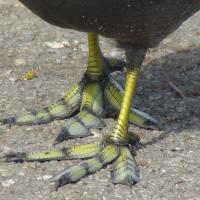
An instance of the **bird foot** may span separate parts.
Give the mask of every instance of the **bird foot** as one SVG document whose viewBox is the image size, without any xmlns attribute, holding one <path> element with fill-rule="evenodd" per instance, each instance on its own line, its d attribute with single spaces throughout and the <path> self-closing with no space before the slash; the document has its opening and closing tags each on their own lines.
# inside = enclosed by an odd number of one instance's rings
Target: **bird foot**
<svg viewBox="0 0 200 200">
<path fill-rule="evenodd" d="M 56 119 L 66 119 L 67 117 L 66 123 L 61 130 L 54 142 L 54 146 L 55 145 L 67 139 L 79 138 L 88 136 L 92 135 L 90 131 L 91 127 L 92 128 L 102 129 L 105 125 L 104 121 L 101 118 L 117 116 L 120 109 L 124 91 L 120 84 L 116 81 L 113 78 L 107 71 L 101 80 L 97 81 L 90 81 L 86 75 L 81 81 L 76 84 L 67 92 L 65 96 L 56 103 L 53 104 L 38 111 L 32 111 L 31 113 L 20 116 L 13 117 L 0 120 L 0 124 L 21 125 L 32 125 L 48 123 Z M 158 125 L 157 121 L 153 118 L 147 114 L 131 107 L 131 112 L 129 118 L 129 122 L 141 127 L 148 128 L 157 127 Z M 124 68 L 125 62 L 114 59 L 106 59 L 107 67 L 110 72 L 116 70 L 120 71 Z"/>
<path fill-rule="evenodd" d="M 9 162 L 30 162 L 37 161 L 41 162 L 53 160 L 60 160 L 83 159 L 88 159 L 78 164 L 70 167 L 69 167 L 59 174 L 50 179 L 55 183 L 55 188 L 56 190 L 60 187 L 68 183 L 72 183 L 76 182 L 82 178 L 89 174 L 94 173 L 109 164 L 114 162 L 111 174 L 113 184 L 119 183 L 121 184 L 132 185 L 139 181 L 140 178 L 139 173 L 139 169 L 133 155 L 128 147 L 120 146 L 113 144 L 109 144 L 102 142 L 95 142 L 97 143 L 78 145 L 72 146 L 67 148 L 57 149 L 56 148 L 49 150 L 45 151 L 25 153 L 15 152 L 11 152 L 7 154 L 3 157 L 4 161 Z M 132 133 L 128 133 L 129 136 L 128 139 L 129 144 L 134 144 L 139 142 L 140 138 L 139 136 Z"/>
</svg>

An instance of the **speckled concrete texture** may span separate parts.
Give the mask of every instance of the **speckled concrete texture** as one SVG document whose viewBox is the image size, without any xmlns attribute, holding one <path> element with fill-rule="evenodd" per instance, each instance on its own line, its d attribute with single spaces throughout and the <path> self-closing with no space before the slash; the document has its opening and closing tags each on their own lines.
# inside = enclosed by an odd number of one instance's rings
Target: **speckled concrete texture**
<svg viewBox="0 0 200 200">
<path fill-rule="evenodd" d="M 200 13 L 197 13 L 174 33 L 167 38 L 156 49 L 150 49 L 143 66 L 143 71 L 135 99 L 135 106 L 150 114 L 158 119 L 163 127 L 162 131 L 150 131 L 131 126 L 132 131 L 145 135 L 138 149 L 136 158 L 139 164 L 142 178 L 140 182 L 132 187 L 121 185 L 112 185 L 110 177 L 111 165 L 97 173 L 84 178 L 76 184 L 69 184 L 56 191 L 48 178 L 62 171 L 66 167 L 80 161 L 54 161 L 43 163 L 6 163 L 0 160 L 0 200 L 7 200 L 72 200 L 94 200 L 107 200 L 111 199 L 122 200 L 200 200 L 200 104 L 200 20 Z M 75 83 L 80 80 L 86 67 L 87 59 L 87 43 L 85 34 L 69 30 L 65 30 L 49 25 L 37 17 L 15 0 L 0 0 L 0 117 L 11 116 L 17 113 L 22 113 L 48 105 L 58 99 Z M 29 127 L 12 127 L 0 126 L 0 156 L 11 150 L 20 151 L 28 151 L 50 149 L 52 144 L 64 121 L 56 121 L 49 124 Z M 101 139 L 101 135 L 111 132 L 115 120 L 106 119 L 107 127 L 100 131 L 94 130 L 94 136 L 89 138 L 66 141 L 58 146 L 62 147 L 78 143 L 84 143 Z M 123 51 L 113 46 L 113 42 L 101 37 L 101 46 L 106 55 L 117 57 L 123 57 Z M 23 79 L 25 73 L 33 69 L 37 76 L 29 81 Z M 169 84 L 174 85 L 182 91 L 185 97 L 181 97 Z"/>
</svg>

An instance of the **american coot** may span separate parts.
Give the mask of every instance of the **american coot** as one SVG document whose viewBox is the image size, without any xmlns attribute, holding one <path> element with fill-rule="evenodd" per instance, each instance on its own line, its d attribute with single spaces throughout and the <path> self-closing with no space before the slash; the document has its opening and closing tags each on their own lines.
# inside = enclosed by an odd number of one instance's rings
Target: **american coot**
<svg viewBox="0 0 200 200">
<path fill-rule="evenodd" d="M 101 142 L 92 144 L 80 145 L 62 149 L 42 152 L 26 153 L 13 153 L 6 155 L 7 161 L 32 161 L 37 160 L 41 161 L 55 159 L 70 159 L 91 158 L 79 164 L 71 167 L 51 179 L 56 183 L 56 188 L 70 182 L 75 182 L 88 174 L 93 173 L 109 163 L 115 161 L 112 173 L 112 179 L 113 183 L 120 183 L 132 185 L 139 180 L 139 171 L 135 160 L 129 150 L 129 147 L 139 140 L 137 136 L 128 132 L 128 121 L 133 123 L 142 127 L 157 126 L 157 121 L 147 114 L 132 108 L 132 98 L 135 92 L 136 84 L 140 71 L 140 67 L 148 48 L 155 47 L 161 40 L 174 31 L 186 20 L 200 8 L 200 0 L 102 0 L 19 0 L 26 6 L 36 14 L 51 24 L 64 28 L 69 28 L 88 33 L 88 52 L 89 52 L 87 69 L 82 80 L 72 87 L 68 93 L 60 100 L 56 103 L 39 111 L 22 116 L 4 119 L 2 123 L 18 124 L 20 125 L 25 124 L 29 125 L 46 123 L 54 119 L 61 119 L 70 117 L 56 139 L 54 145 L 65 139 L 80 137 L 84 137 L 90 135 L 89 128 L 101 128 L 105 125 L 100 118 L 104 117 L 113 112 L 119 113 L 118 119 L 115 127 L 111 134 Z M 98 34 L 114 39 L 121 47 L 125 49 L 126 63 L 122 61 L 114 59 L 106 59 L 102 54 L 98 44 Z M 126 67 L 126 73 L 125 90 L 113 79 L 109 72 L 114 71 L 121 70 Z"/>
</svg>

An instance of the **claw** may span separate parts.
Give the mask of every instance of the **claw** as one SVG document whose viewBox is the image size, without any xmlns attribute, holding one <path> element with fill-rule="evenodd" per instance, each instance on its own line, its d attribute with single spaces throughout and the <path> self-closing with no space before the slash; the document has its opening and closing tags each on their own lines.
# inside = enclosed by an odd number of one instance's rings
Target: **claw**
<svg viewBox="0 0 200 200">
<path fill-rule="evenodd" d="M 114 160 L 119 156 L 119 152 L 117 147 L 115 145 L 109 144 L 111 145 L 107 145 L 103 150 L 98 153 L 92 158 L 81 163 L 77 165 L 70 167 L 63 172 L 58 175 L 53 177 L 50 181 L 55 182 L 56 189 L 58 189 L 58 187 L 62 186 L 68 183 L 76 182 L 82 178 L 87 175 L 95 172 L 99 170 L 104 166 L 108 164 Z"/>
<path fill-rule="evenodd" d="M 26 153 L 15 152 L 11 152 L 3 156 L 4 161 L 7 162 L 22 162 L 26 161 L 27 158 Z"/>
<path fill-rule="evenodd" d="M 15 124 L 16 120 L 15 117 L 9 117 L 11 118 L 0 119 L 0 125 L 9 124 L 7 125 L 14 124 Z"/>
<path fill-rule="evenodd" d="M 83 110 L 75 116 L 69 119 L 61 130 L 61 131 L 57 137 L 56 138 L 53 144 L 56 145 L 61 142 L 65 140 L 70 139 L 86 137 L 92 135 L 89 129 L 92 128 L 96 128 L 100 129 L 104 127 L 105 125 L 104 121 L 103 121 L 94 114 L 89 111 L 85 110 Z"/>
<path fill-rule="evenodd" d="M 90 136 L 92 135 L 90 131 L 87 127 L 83 126 L 85 125 L 81 123 L 74 117 L 68 120 L 65 125 L 61 130 L 59 134 L 56 138 L 53 143 L 53 145 L 56 145 L 60 143 L 65 140 L 70 139 L 80 138 Z"/>
<path fill-rule="evenodd" d="M 139 171 L 139 169 L 135 160 L 132 156 L 127 147 L 120 147 L 120 151 L 121 153 L 120 155 L 115 162 L 113 171 L 112 172 L 112 182 L 116 184 L 120 184 L 119 183 L 128 185 L 132 185 L 136 183 L 140 180 Z"/>
</svg>

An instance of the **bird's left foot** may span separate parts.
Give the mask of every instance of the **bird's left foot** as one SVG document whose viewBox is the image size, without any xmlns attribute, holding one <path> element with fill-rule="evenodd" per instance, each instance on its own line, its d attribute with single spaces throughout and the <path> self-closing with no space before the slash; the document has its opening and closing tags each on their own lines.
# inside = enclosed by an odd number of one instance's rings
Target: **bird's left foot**
<svg viewBox="0 0 200 200">
<path fill-rule="evenodd" d="M 128 185 L 132 185 L 139 181 L 139 169 L 133 155 L 133 151 L 130 151 L 129 147 L 115 145 L 102 142 L 95 142 L 97 143 L 78 145 L 66 148 L 58 149 L 53 149 L 45 151 L 26 153 L 12 152 L 7 154 L 3 157 L 5 161 L 10 162 L 24 162 L 41 161 L 39 162 L 54 160 L 60 160 L 83 159 L 88 159 L 78 164 L 70 167 L 69 167 L 61 173 L 51 178 L 51 181 L 55 182 L 55 188 L 57 189 L 62 186 L 68 183 L 72 183 L 76 182 L 85 176 L 89 174 L 94 173 L 109 164 L 114 162 L 113 170 L 111 174 L 113 184 L 119 183 Z M 134 133 L 129 133 L 128 136 L 130 145 L 138 143 L 141 138 L 137 135 L 132 134 Z"/>
</svg>

